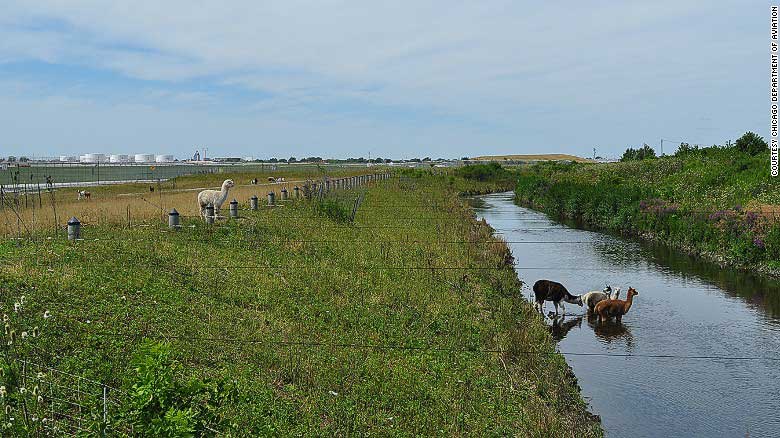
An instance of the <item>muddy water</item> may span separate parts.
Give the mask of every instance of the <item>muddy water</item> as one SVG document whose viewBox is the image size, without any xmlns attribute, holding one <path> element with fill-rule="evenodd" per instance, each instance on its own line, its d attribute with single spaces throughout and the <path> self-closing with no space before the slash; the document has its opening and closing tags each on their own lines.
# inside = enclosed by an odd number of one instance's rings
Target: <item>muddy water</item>
<svg viewBox="0 0 780 438">
<path fill-rule="evenodd" d="M 520 278 L 530 284 L 543 278 L 562 282 L 573 295 L 602 289 L 605 283 L 621 287 L 621 299 L 630 285 L 639 291 L 633 306 L 621 323 L 597 323 L 576 305 L 567 305 L 565 318 L 545 318 L 579 381 L 584 395 L 594 413 L 600 415 L 608 437 L 700 436 L 705 437 L 780 436 L 780 360 L 744 359 L 759 357 L 780 358 L 780 284 L 697 260 L 664 247 L 649 245 L 611 235 L 581 229 L 552 221 L 544 214 L 515 205 L 512 193 L 479 196 L 476 210 L 479 217 L 486 219 L 508 243 L 515 257 Z M 553 309 L 552 303 L 546 303 L 546 312 Z"/>
</svg>

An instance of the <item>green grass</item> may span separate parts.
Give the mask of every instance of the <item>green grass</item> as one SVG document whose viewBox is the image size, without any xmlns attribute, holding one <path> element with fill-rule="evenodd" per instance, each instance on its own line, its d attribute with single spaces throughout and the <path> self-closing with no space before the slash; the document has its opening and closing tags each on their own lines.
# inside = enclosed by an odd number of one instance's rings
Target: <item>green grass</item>
<svg viewBox="0 0 780 438">
<path fill-rule="evenodd" d="M 773 274 L 779 273 L 773 263 L 780 258 L 780 224 L 775 216 L 780 199 L 780 180 L 769 176 L 769 153 L 752 156 L 732 148 L 707 148 L 680 156 L 609 164 L 540 164 L 522 171 L 516 190 L 518 200 L 556 216 L 579 220 L 592 225 L 650 238 L 717 261 Z"/>
<path fill-rule="evenodd" d="M 232 435 L 454 435 L 601 436 L 600 425 L 590 418 L 569 370 L 539 316 L 524 299 L 505 244 L 493 238 L 487 225 L 477 222 L 457 194 L 507 188 L 501 184 L 415 173 L 367 189 L 353 224 L 341 220 L 339 205 L 349 205 L 357 192 L 342 192 L 330 199 L 332 213 L 316 208 L 314 202 L 288 202 L 282 207 L 242 213 L 242 218 L 212 227 L 187 219 L 179 232 L 170 232 L 161 224 L 126 229 L 105 225 L 84 228 L 82 241 L 70 244 L 59 238 L 43 242 L 6 240 L 1 245 L 0 290 L 3 308 L 16 328 L 41 324 L 41 336 L 17 342 L 1 351 L 8 396 L 5 400 L 17 418 L 8 431 L 22 432 L 20 383 L 12 379 L 20 357 L 102 382 L 130 392 L 110 414 L 110 430 L 119 435 L 134 423 L 136 435 L 213 435 L 206 427 Z M 27 298 L 21 314 L 9 310 L 22 294 Z M 45 414 L 48 398 L 41 406 L 28 402 L 29 411 Z M 99 413 L 89 427 L 102 428 Z M 53 316 L 43 324 L 40 317 L 47 309 Z"/>
</svg>

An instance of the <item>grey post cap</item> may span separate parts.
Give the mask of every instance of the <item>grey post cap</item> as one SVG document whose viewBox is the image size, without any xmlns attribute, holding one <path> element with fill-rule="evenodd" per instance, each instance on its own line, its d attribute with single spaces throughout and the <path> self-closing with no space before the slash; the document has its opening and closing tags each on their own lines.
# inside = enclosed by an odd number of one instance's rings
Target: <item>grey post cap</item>
<svg viewBox="0 0 780 438">
<path fill-rule="evenodd" d="M 174 207 L 169 213 L 169 215 L 174 216 L 178 216 L 179 214 L 179 213 Z"/>
<path fill-rule="evenodd" d="M 75 216 L 73 217 L 72 217 L 68 220 L 67 225 L 75 225 L 80 224 L 80 222 Z"/>
</svg>

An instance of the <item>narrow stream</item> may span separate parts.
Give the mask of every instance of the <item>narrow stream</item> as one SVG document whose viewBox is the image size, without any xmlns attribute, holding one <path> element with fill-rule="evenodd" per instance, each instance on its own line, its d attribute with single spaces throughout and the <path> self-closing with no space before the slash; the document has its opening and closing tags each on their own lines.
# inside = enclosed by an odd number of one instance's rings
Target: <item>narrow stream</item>
<svg viewBox="0 0 780 438">
<path fill-rule="evenodd" d="M 748 360 L 743 358 L 765 357 L 780 358 L 780 283 L 712 265 L 661 246 L 646 244 L 612 235 L 577 228 L 551 220 L 544 214 L 515 205 L 512 192 L 477 197 L 475 209 L 508 243 L 516 260 L 519 277 L 529 284 L 523 292 L 528 298 L 531 285 L 540 278 L 562 282 L 573 295 L 602 289 L 605 283 L 621 288 L 622 299 L 630 285 L 639 292 L 631 309 L 621 322 L 598 323 L 585 315 L 585 309 L 566 303 L 567 315 L 561 319 L 545 318 L 561 350 L 572 367 L 592 411 L 600 416 L 608 437 L 706 436 L 743 437 L 780 436 L 780 360 Z M 588 356 L 575 353 L 599 353 L 613 356 Z M 672 355 L 676 358 L 646 357 L 653 355 Z M 553 311 L 552 303 L 547 302 L 544 310 Z"/>
</svg>

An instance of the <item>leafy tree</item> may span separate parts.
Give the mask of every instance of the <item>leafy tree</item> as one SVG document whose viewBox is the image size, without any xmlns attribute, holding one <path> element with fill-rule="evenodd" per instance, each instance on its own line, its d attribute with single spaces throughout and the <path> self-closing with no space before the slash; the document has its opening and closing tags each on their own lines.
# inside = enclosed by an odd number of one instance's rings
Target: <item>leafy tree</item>
<svg viewBox="0 0 780 438">
<path fill-rule="evenodd" d="M 657 158 L 656 154 L 653 148 L 646 144 L 644 144 L 642 148 L 636 149 L 628 147 L 621 158 L 622 162 L 629 161 L 651 159 Z"/>
<path fill-rule="evenodd" d="M 14 162 L 16 161 L 16 157 L 14 156 L 8 156 L 7 161 L 10 162 Z"/>
<path fill-rule="evenodd" d="M 294 157 L 290 157 L 288 160 L 289 163 L 293 163 L 297 161 L 296 157 L 292 156 Z"/>
<path fill-rule="evenodd" d="M 695 152 L 697 152 L 699 149 L 698 145 L 691 146 L 688 143 L 682 142 L 674 155 L 677 156 L 681 156 Z"/>
<path fill-rule="evenodd" d="M 752 132 L 748 131 L 736 141 L 735 146 L 740 151 L 753 155 L 757 155 L 767 150 L 768 150 L 768 144 L 763 138 Z"/>
</svg>

